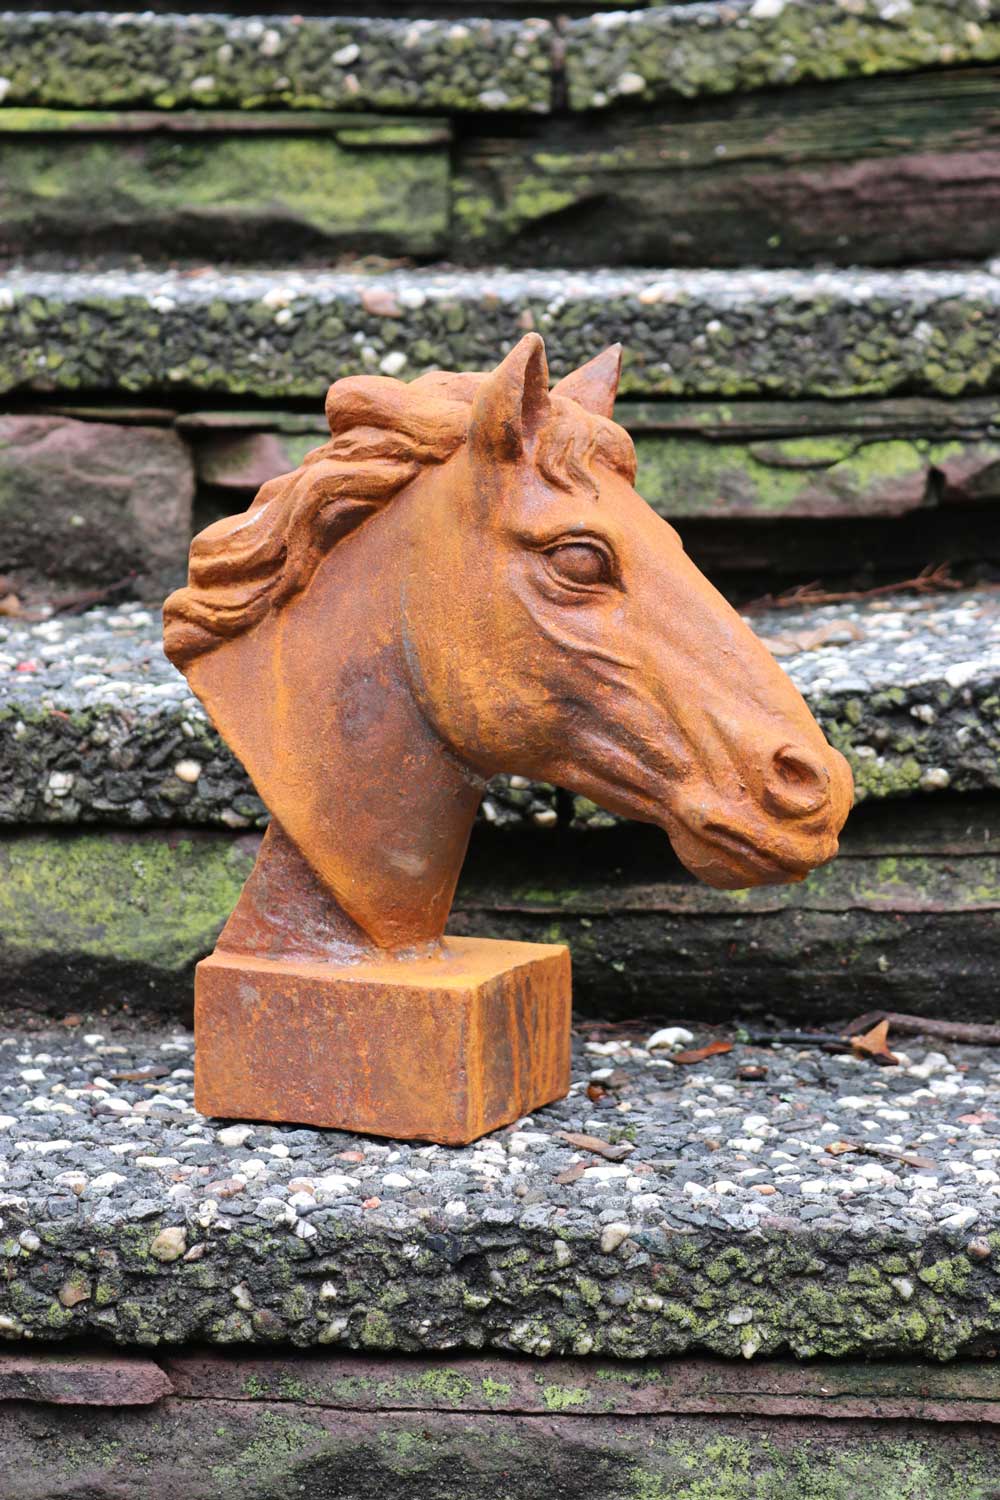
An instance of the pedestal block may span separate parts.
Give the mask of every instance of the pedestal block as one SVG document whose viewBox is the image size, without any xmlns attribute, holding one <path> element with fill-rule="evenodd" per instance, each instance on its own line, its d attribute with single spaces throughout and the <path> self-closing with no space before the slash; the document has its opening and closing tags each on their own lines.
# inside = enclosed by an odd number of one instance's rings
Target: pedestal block
<svg viewBox="0 0 1000 1500">
<path fill-rule="evenodd" d="M 271 960 L 217 950 L 196 967 L 195 1102 L 202 1114 L 216 1117 L 290 1122 L 445 1144 L 464 1144 L 566 1094 L 570 1085 L 570 954 L 564 946 L 448 937 L 439 956 L 341 966 Z"/>
</svg>

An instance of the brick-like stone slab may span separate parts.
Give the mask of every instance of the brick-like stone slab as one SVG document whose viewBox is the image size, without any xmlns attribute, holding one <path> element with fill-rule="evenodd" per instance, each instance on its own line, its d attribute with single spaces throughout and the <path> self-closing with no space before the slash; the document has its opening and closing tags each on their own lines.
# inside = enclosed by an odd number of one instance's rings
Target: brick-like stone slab
<svg viewBox="0 0 1000 1500">
<path fill-rule="evenodd" d="M 445 121 L 305 112 L 282 115 L 208 111 L 179 113 L 18 110 L 0 110 L 0 149 L 5 163 L 0 189 L 3 254 L 127 255 L 137 252 L 168 260 L 224 254 L 228 261 L 283 264 L 359 254 L 422 257 L 445 254 L 448 246 L 449 129 Z"/>
<path fill-rule="evenodd" d="M 117 1354 L 84 1354 L 56 1352 L 29 1354 L 11 1352 L 0 1355 L 0 1402 L 19 1401 L 57 1405 L 80 1405 L 90 1407 L 122 1407 L 151 1405 L 173 1392 L 173 1384 L 162 1368 L 151 1359 Z"/>
<path fill-rule="evenodd" d="M 551 1359 L 543 1365 L 521 1359 L 474 1356 L 400 1361 L 384 1357 L 242 1353 L 235 1356 L 214 1350 L 159 1357 L 176 1395 L 187 1400 L 289 1401 L 312 1407 L 358 1411 L 459 1411 L 550 1415 L 557 1412 L 580 1418 L 608 1415 L 647 1417 L 672 1413 L 815 1417 L 1000 1423 L 1000 1398 L 991 1362 L 959 1361 L 946 1365 L 774 1360 L 735 1362 L 692 1358 L 656 1363 Z"/>
<path fill-rule="evenodd" d="M 568 23 L 565 62 L 570 106 L 581 111 L 621 103 L 788 86 L 806 79 L 825 80 L 994 61 L 1000 58 L 1000 16 L 992 0 L 907 0 L 903 10 L 884 0 L 716 0 L 710 3 L 653 6 L 647 11 L 589 16 Z"/>
<path fill-rule="evenodd" d="M 958 1500 L 987 1500 L 994 1494 L 996 1431 L 988 1426 L 928 1427 L 926 1423 L 677 1416 L 644 1419 L 576 1418 L 570 1410 L 541 1416 L 427 1412 L 349 1413 L 319 1410 L 295 1401 L 195 1402 L 169 1398 L 157 1407 L 116 1413 L 0 1411 L 0 1443 L 8 1469 L 6 1500 L 52 1500 L 53 1494 L 85 1495 L 88 1500 L 115 1500 L 154 1492 L 158 1500 L 285 1500 L 289 1496 L 406 1495 L 411 1500 L 492 1500 L 501 1497 L 571 1494 L 578 1500 L 634 1500 L 635 1495 L 722 1500 L 817 1500 L 818 1496 Z"/>
<path fill-rule="evenodd" d="M 102 12 L 77 13 L 39 10 L 0 12 L 0 54 L 3 58 L 3 99 L 6 104 L 86 108 L 148 106 L 162 109 L 207 107 L 381 110 L 545 112 L 551 104 L 553 27 L 545 20 L 433 20 L 308 16 L 241 16 Z"/>
<path fill-rule="evenodd" d="M 511 125 L 500 118 L 468 123 L 456 140 L 451 257 L 469 264 L 687 266 L 900 265 L 975 261 L 996 254 L 1000 193 L 998 141 L 1000 70 L 994 65 L 862 78 L 686 99 Z M 638 67 L 655 66 L 656 48 L 644 46 Z M 663 11 L 650 11 L 638 27 L 645 35 Z M 615 23 L 627 34 L 628 18 L 618 15 Z M 673 54 L 664 69 L 673 83 Z"/>
<path fill-rule="evenodd" d="M 174 391 L 320 400 L 333 379 L 367 370 L 411 378 L 429 368 L 489 369 L 528 327 L 544 334 L 553 376 L 564 374 L 616 340 L 625 346 L 622 394 L 719 398 L 766 396 L 839 398 L 914 393 L 954 397 L 1000 386 L 1000 276 L 992 271 L 598 271 L 570 273 L 534 271 L 232 272 L 197 267 L 195 275 L 182 271 L 43 272 L 21 269 L 0 276 L 0 391 L 135 393 Z"/>
<path fill-rule="evenodd" d="M 736 402 L 723 405 L 621 401 L 615 416 L 634 438 L 638 460 L 637 489 L 659 513 L 672 520 L 703 519 L 732 521 L 893 517 L 963 504 L 980 504 L 1000 499 L 1000 401 L 990 397 L 950 401 L 916 398 L 837 404 L 818 402 Z M 228 423 L 225 412 L 181 416 L 178 426 L 192 446 L 199 482 L 217 488 L 244 496 L 246 505 L 262 483 L 297 466 L 307 452 L 325 439 L 323 422 L 272 413 L 236 413 Z M 731 536 L 735 564 L 741 538 Z"/>
</svg>

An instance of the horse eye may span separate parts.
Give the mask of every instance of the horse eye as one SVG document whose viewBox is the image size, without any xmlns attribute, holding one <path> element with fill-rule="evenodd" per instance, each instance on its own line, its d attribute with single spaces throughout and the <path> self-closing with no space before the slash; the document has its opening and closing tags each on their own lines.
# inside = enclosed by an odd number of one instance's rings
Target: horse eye
<svg viewBox="0 0 1000 1500">
<path fill-rule="evenodd" d="M 610 581 L 612 574 L 610 561 L 604 550 L 590 543 L 574 542 L 561 544 L 549 550 L 547 556 L 554 571 L 560 579 L 578 585 L 591 585 Z"/>
</svg>

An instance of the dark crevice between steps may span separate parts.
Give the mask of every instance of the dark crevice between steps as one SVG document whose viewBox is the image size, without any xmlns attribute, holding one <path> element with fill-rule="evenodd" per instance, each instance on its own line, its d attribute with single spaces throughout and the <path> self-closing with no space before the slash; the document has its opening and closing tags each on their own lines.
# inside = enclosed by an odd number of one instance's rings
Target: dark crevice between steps
<svg viewBox="0 0 1000 1500">
<path fill-rule="evenodd" d="M 821 878 L 747 901 L 720 902 L 683 870 L 662 831 L 633 823 L 591 832 L 563 827 L 532 832 L 476 827 L 448 930 L 457 934 L 568 942 L 574 957 L 575 1001 L 581 1027 L 598 1016 L 654 1025 L 672 1023 L 840 1025 L 874 1007 L 959 1019 L 991 1018 L 1000 971 L 1000 796 L 942 795 L 857 807 L 845 830 L 840 856 Z M 7 912 L 17 937 L 0 948 L 5 979 L 0 1018 L 34 1031 L 66 1017 L 99 1017 L 101 1026 L 145 1017 L 190 1022 L 195 961 L 210 949 L 255 855 L 259 835 L 151 828 L 145 832 L 94 828 L 61 831 L 57 828 L 5 830 L 8 856 L 24 850 L 37 870 L 37 891 L 21 914 Z M 72 879 L 81 855 L 102 891 L 88 929 L 82 907 L 64 921 L 58 901 L 45 918 L 46 882 Z M 158 889 L 150 873 L 162 868 L 162 880 L 195 882 L 205 909 L 199 926 L 176 892 Z M 98 941 L 103 900 L 118 904 L 119 918 Z M 121 925 L 134 903 L 138 928 Z"/>
</svg>

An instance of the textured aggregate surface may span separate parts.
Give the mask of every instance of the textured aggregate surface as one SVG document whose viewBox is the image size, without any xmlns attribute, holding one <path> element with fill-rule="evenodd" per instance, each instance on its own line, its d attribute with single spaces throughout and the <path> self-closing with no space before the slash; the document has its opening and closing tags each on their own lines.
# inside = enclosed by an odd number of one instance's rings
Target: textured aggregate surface
<svg viewBox="0 0 1000 1500">
<path fill-rule="evenodd" d="M 244 773 L 218 738 L 183 678 L 161 654 L 159 617 L 137 604 L 32 624 L 0 621 L 0 824 L 105 822 L 136 826 L 153 822 L 245 828 L 261 825 L 265 812 Z M 803 611 L 779 610 L 751 616 L 752 627 L 768 642 L 805 696 L 829 737 L 852 761 L 859 798 L 1000 788 L 1000 593 L 985 588 L 927 597 L 907 596 L 855 605 L 832 605 Z M 495 780 L 481 814 L 492 823 L 528 821 L 545 830 L 560 819 L 553 788 L 506 776 Z M 601 826 L 610 819 L 585 799 L 575 798 L 571 814 L 579 826 Z"/>
<path fill-rule="evenodd" d="M 566 66 L 570 106 L 581 110 L 621 103 L 791 85 L 806 79 L 824 80 L 994 60 L 1000 55 L 1000 7 L 992 0 L 725 0 L 721 3 L 655 6 L 646 11 L 591 16 L 569 23 L 566 40 Z"/>
<path fill-rule="evenodd" d="M 736 1048 L 693 1067 L 670 1063 L 689 1031 L 579 1043 L 570 1098 L 464 1149 L 404 1144 L 288 1126 L 230 1125 L 201 1118 L 192 1107 L 192 1040 L 187 1034 L 73 1033 L 0 1040 L 0 1332 L 10 1338 L 101 1333 L 122 1343 L 273 1341 L 403 1350 L 488 1345 L 525 1351 L 657 1355 L 698 1348 L 749 1357 L 756 1353 L 920 1352 L 944 1357 L 1000 1331 L 996 1269 L 1000 1248 L 1000 1053 L 910 1044 L 895 1069 L 803 1046 Z M 563 1139 L 566 1130 L 604 1141 L 611 1158 Z M 880 1154 L 826 1152 L 835 1141 L 881 1148 Z M 751 1061 L 768 1069 L 762 1081 L 742 1081 L 736 1070 Z"/>
<path fill-rule="evenodd" d="M 136 104 L 167 108 L 194 106 L 389 109 L 400 108 L 545 112 L 550 105 L 553 28 L 546 21 L 365 19 L 357 17 L 266 17 L 104 12 L 83 13 L 0 12 L 0 100 L 6 103 L 89 108 Z"/>
<path fill-rule="evenodd" d="M 369 20 L 346 17 L 241 18 L 222 15 L 0 12 L 0 42 L 7 104 L 90 106 L 130 104 L 193 105 L 448 109 L 458 111 L 546 111 L 556 87 L 566 87 L 570 107 L 583 110 L 615 103 L 793 85 L 804 79 L 830 79 L 990 61 L 1000 56 L 1000 27 L 995 0 L 706 0 L 629 14 L 613 10 L 581 18 L 563 30 L 541 20 Z"/>
<path fill-rule="evenodd" d="M 917 392 L 953 396 L 995 388 L 1000 380 L 1000 276 L 994 271 L 600 271 L 572 273 L 530 271 L 232 272 L 198 266 L 190 271 L 43 272 L 16 268 L 0 278 L 0 391 L 190 391 L 320 398 L 334 379 L 366 370 L 410 379 L 427 368 L 488 369 L 530 327 L 544 334 L 553 374 L 561 376 L 616 340 L 626 348 L 622 393 L 697 397 L 776 395 L 839 397 Z"/>
</svg>

